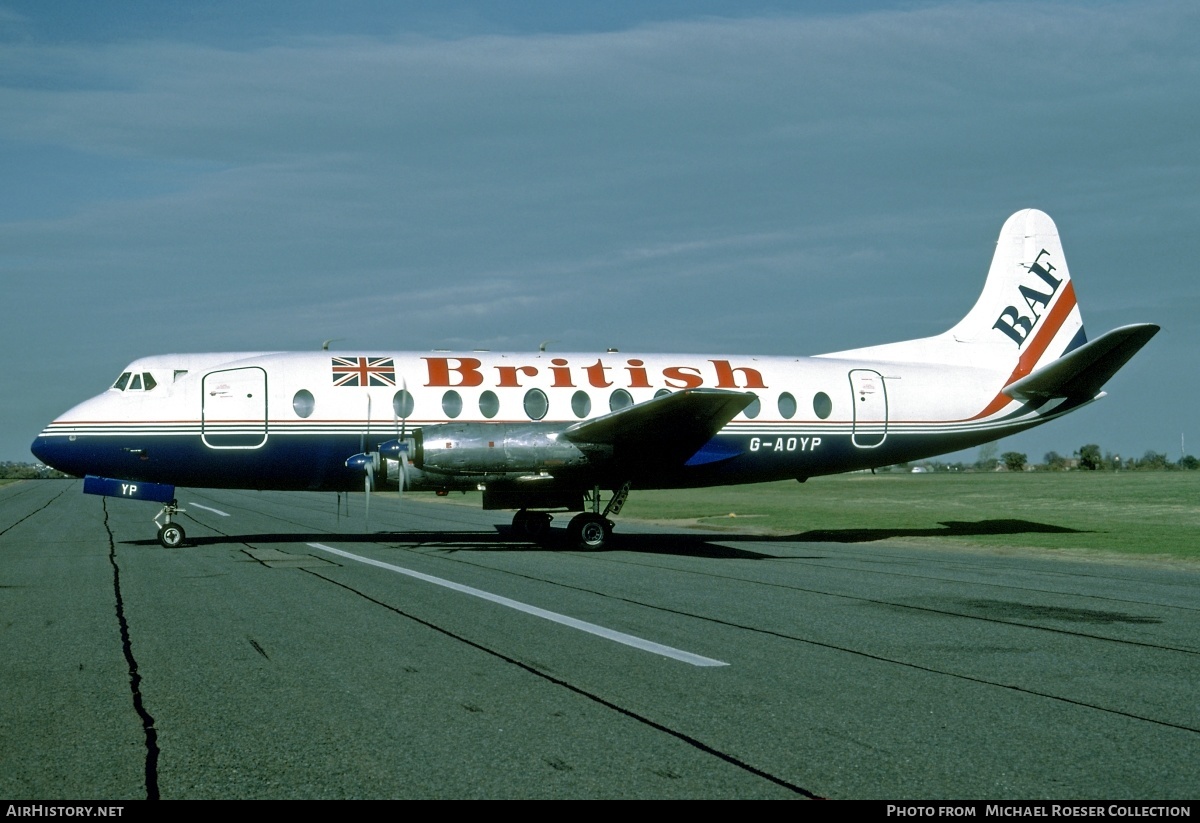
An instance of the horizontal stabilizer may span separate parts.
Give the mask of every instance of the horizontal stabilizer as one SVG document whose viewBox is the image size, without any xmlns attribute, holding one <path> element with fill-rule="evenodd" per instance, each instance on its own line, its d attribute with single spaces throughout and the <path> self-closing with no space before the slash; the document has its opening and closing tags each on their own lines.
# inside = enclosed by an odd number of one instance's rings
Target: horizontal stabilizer
<svg viewBox="0 0 1200 823">
<path fill-rule="evenodd" d="M 754 394 L 714 389 L 693 389 L 666 395 L 627 407 L 595 419 L 578 422 L 559 435 L 572 443 L 611 445 L 619 458 L 635 452 L 642 457 L 660 460 L 667 464 L 681 464 L 693 455 L 734 417 L 755 401 Z"/>
<path fill-rule="evenodd" d="M 1076 398 L 1093 398 L 1098 394 L 1105 383 L 1160 330 L 1155 324 L 1136 324 L 1117 328 L 1075 349 L 1028 375 L 1008 385 L 1002 392 L 1015 399 Z"/>
</svg>

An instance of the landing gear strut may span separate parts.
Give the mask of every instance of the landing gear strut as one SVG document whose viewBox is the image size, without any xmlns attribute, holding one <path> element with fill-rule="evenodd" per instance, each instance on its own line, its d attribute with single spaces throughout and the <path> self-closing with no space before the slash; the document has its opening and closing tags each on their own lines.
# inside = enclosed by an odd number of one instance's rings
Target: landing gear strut
<svg viewBox="0 0 1200 823">
<path fill-rule="evenodd" d="M 165 504 L 159 514 L 155 516 L 154 521 L 159 526 L 157 537 L 161 545 L 165 548 L 177 548 L 183 544 L 186 538 L 184 529 L 178 524 L 172 521 L 173 516 L 182 511 L 179 507 L 176 499 L 172 499 L 169 503 Z M 159 518 L 164 518 L 164 523 L 159 523 Z"/>
<path fill-rule="evenodd" d="M 592 511 L 576 515 L 568 524 L 568 532 L 571 542 L 580 549 L 596 551 L 607 548 L 611 542 L 614 524 L 608 517 L 619 513 L 628 496 L 631 484 L 627 481 L 616 491 L 602 513 L 600 511 L 600 488 L 596 485 L 585 499 L 585 503 L 590 503 Z"/>
</svg>

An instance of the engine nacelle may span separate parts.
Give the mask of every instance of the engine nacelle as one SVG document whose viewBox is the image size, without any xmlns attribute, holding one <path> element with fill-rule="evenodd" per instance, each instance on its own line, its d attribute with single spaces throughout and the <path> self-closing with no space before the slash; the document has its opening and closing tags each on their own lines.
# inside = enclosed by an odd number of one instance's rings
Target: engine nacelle
<svg viewBox="0 0 1200 823">
<path fill-rule="evenodd" d="M 427 427 L 415 432 L 415 452 L 412 463 L 419 469 L 446 474 L 487 474 L 553 471 L 585 466 L 589 463 L 590 457 L 574 444 L 558 437 L 561 428 L 557 425 L 490 423 L 453 423 Z"/>
</svg>

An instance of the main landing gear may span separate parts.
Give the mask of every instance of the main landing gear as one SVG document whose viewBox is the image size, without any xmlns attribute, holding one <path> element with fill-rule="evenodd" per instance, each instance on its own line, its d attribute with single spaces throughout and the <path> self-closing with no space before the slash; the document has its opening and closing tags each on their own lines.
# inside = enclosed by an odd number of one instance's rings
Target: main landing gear
<svg viewBox="0 0 1200 823">
<path fill-rule="evenodd" d="M 576 515 L 568 522 L 567 533 L 571 548 L 594 551 L 608 548 L 611 543 L 614 525 L 608 516 L 618 514 L 628 497 L 630 486 L 628 482 L 616 491 L 602 513 L 600 509 L 600 488 L 596 486 L 584 496 L 584 502 L 591 510 Z M 523 537 L 533 540 L 541 540 L 549 536 L 551 517 L 550 513 L 520 509 L 513 517 L 512 525 L 514 532 Z"/>
<path fill-rule="evenodd" d="M 179 507 L 176 499 L 172 499 L 169 503 L 165 504 L 159 514 L 155 516 L 154 521 L 159 526 L 157 537 L 161 545 L 165 548 L 177 548 L 183 544 L 186 538 L 185 530 L 178 524 L 172 521 L 173 516 L 182 511 Z M 164 518 L 164 522 L 160 524 L 159 518 Z"/>
<path fill-rule="evenodd" d="M 568 526 L 568 533 L 571 543 L 577 548 L 587 550 L 600 550 L 607 547 L 612 537 L 613 522 L 603 515 L 593 512 L 584 512 L 573 517 Z"/>
<path fill-rule="evenodd" d="M 590 493 L 585 495 L 585 505 L 590 504 L 591 511 L 578 514 L 568 524 L 568 533 L 571 543 L 579 549 L 596 551 L 608 548 L 611 543 L 614 525 L 608 515 L 618 515 L 629 495 L 631 483 L 627 481 L 616 491 L 602 513 L 600 511 L 600 486 L 594 486 Z"/>
<path fill-rule="evenodd" d="M 512 529 L 520 536 L 536 541 L 540 540 L 548 534 L 552 517 L 549 513 L 537 511 L 531 512 L 525 509 L 521 509 L 513 516 Z"/>
</svg>

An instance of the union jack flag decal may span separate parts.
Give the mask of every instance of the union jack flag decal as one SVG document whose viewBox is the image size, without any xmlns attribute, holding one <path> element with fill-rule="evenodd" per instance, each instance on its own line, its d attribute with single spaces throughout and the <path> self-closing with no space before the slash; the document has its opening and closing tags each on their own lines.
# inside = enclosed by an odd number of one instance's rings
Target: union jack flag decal
<svg viewBox="0 0 1200 823">
<path fill-rule="evenodd" d="M 342 357 L 332 357 L 332 377 L 334 386 L 396 386 L 396 381 L 394 362 L 392 358 Z"/>
</svg>

